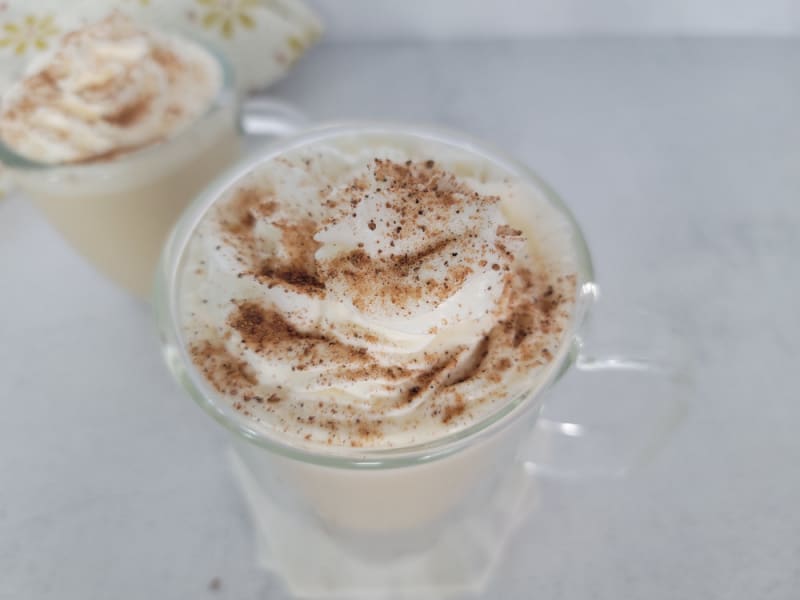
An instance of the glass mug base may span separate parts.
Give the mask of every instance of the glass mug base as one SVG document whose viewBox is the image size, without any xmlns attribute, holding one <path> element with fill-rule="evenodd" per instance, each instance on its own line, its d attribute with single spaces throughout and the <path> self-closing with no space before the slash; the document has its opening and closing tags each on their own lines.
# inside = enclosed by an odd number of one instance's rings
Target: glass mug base
<svg viewBox="0 0 800 600">
<path fill-rule="evenodd" d="M 497 486 L 462 510 L 452 514 L 446 513 L 438 522 L 404 532 L 368 533 L 348 533 L 309 519 L 305 511 L 278 501 L 264 488 L 238 452 L 232 448 L 228 455 L 233 474 L 244 499 L 254 527 L 257 565 L 280 577 L 292 594 L 299 598 L 367 598 L 371 600 L 394 599 L 434 599 L 480 593 L 486 588 L 513 534 L 535 508 L 534 480 L 522 461 L 515 462 Z"/>
</svg>

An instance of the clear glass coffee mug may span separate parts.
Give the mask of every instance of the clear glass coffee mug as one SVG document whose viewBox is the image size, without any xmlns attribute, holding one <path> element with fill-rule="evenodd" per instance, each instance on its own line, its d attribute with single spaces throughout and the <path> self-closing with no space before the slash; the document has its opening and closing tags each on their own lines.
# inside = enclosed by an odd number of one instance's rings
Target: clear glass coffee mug
<svg viewBox="0 0 800 600">
<path fill-rule="evenodd" d="M 236 89 L 232 68 L 223 54 L 206 48 L 216 59 L 223 75 L 219 92 L 207 111 L 183 131 L 167 140 L 107 161 L 69 165 L 55 165 L 37 162 L 19 155 L 0 141 L 0 156 L 14 185 L 20 189 L 69 243 L 101 272 L 117 284 L 141 297 L 150 297 L 155 266 L 168 233 L 183 210 L 219 173 L 243 155 L 244 133 L 263 137 L 283 133 L 282 127 L 296 125 L 303 119 L 289 108 L 264 98 L 245 99 L 244 106 Z"/>
<path fill-rule="evenodd" d="M 256 525 L 260 564 L 278 573 L 297 597 L 434 598 L 483 588 L 510 535 L 531 506 L 532 471 L 576 477 L 618 475 L 633 466 L 667 435 L 682 415 L 682 404 L 674 386 L 676 352 L 671 335 L 647 338 L 659 353 L 637 354 L 634 360 L 611 353 L 607 359 L 592 357 L 582 335 L 597 294 L 589 251 L 577 223 L 557 195 L 525 166 L 482 143 L 462 135 L 426 127 L 381 123 L 344 123 L 317 127 L 271 144 L 224 174 L 201 194 L 180 218 L 165 247 L 156 275 L 155 310 L 166 360 L 171 372 L 201 406 L 232 433 L 231 463 Z M 230 184 L 259 164 L 293 148 L 331 137 L 364 133 L 412 136 L 464 149 L 522 179 L 565 216 L 569 224 L 577 262 L 577 308 L 561 347 L 534 389 L 509 400 L 496 413 L 466 429 L 425 444 L 383 450 L 343 449 L 335 453 L 316 452 L 269 436 L 250 427 L 246 418 L 216 397 L 189 358 L 178 322 L 178 275 L 187 242 L 202 216 Z M 633 398 L 635 421 L 616 416 L 592 429 L 580 424 L 539 417 L 545 396 L 572 365 L 590 387 L 576 398 L 579 409 L 601 405 L 606 416 L 615 408 L 604 395 L 631 399 L 628 392 L 644 381 L 645 397 Z M 608 437 L 615 441 L 611 453 L 598 454 Z M 621 421 L 636 435 L 626 435 Z M 621 384 L 617 377 L 623 372 L 627 377 Z M 620 322 L 607 324 L 619 331 Z"/>
</svg>

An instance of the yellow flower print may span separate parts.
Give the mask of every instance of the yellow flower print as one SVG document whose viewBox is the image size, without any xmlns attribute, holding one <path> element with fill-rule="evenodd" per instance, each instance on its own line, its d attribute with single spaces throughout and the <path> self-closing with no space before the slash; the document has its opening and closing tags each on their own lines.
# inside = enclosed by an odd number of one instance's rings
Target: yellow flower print
<svg viewBox="0 0 800 600">
<path fill-rule="evenodd" d="M 24 54 L 29 46 L 41 50 L 46 49 L 48 45 L 48 39 L 59 33 L 59 30 L 54 23 L 52 15 L 38 17 L 29 13 L 20 23 L 9 22 L 4 24 L 0 32 L 3 36 L 0 40 L 0 47 L 12 47 L 16 54 Z"/>
<path fill-rule="evenodd" d="M 207 29 L 218 29 L 223 36 L 229 39 L 233 37 L 236 27 L 240 26 L 248 29 L 255 27 L 255 20 L 250 10 L 258 6 L 260 0 L 196 0 L 197 4 L 204 6 L 204 12 L 201 19 L 203 27 Z"/>
</svg>

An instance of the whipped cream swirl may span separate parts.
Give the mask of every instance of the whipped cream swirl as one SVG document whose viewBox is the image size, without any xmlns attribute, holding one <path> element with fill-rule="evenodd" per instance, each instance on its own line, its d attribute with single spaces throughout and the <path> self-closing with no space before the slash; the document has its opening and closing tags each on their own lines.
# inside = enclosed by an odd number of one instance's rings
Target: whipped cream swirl
<svg viewBox="0 0 800 600">
<path fill-rule="evenodd" d="M 320 142 L 264 163 L 237 183 L 206 215 L 193 236 L 184 262 L 180 301 L 184 330 L 193 360 L 214 387 L 255 423 L 304 442 L 367 447 L 388 447 L 426 441 L 474 422 L 531 384 L 534 375 L 552 360 L 571 312 L 576 282 L 562 259 L 569 245 L 562 239 L 545 253 L 529 239 L 538 226 L 552 227 L 552 223 L 509 223 L 510 204 L 531 202 L 530 191 L 499 173 L 488 173 L 485 163 L 448 147 L 389 140 L 340 140 Z"/>
<path fill-rule="evenodd" d="M 66 34 L 55 49 L 29 65 L 24 77 L 11 86 L 3 96 L 0 109 L 0 138 L 18 153 L 33 160 L 55 164 L 106 160 L 166 139 L 198 118 L 209 108 L 220 88 L 222 73 L 216 59 L 201 46 L 181 38 L 143 29 L 122 14 L 115 12 L 106 18 Z"/>
</svg>

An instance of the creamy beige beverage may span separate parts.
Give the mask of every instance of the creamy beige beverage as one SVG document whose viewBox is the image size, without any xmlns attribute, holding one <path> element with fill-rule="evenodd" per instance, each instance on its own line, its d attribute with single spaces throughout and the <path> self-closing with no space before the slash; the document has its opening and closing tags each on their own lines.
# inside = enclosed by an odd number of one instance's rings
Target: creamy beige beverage
<svg viewBox="0 0 800 600">
<path fill-rule="evenodd" d="M 234 184 L 205 215 L 191 238 L 183 263 L 178 305 L 191 358 L 223 402 L 232 406 L 251 427 L 295 445 L 318 447 L 327 452 L 409 447 L 441 438 L 485 419 L 510 400 L 534 388 L 560 348 L 573 309 L 576 282 L 569 230 L 563 218 L 530 188 L 479 157 L 429 140 L 363 135 L 325 140 L 284 154 L 262 164 Z"/>
<path fill-rule="evenodd" d="M 267 533 L 271 564 L 285 573 L 304 571 L 308 548 L 328 547 L 333 554 L 363 564 L 345 540 L 366 535 L 366 548 L 381 547 L 399 557 L 408 540 L 420 548 L 442 534 L 457 563 L 461 544 L 444 531 L 465 533 L 496 526 L 482 508 L 498 488 L 519 499 L 525 484 L 519 451 L 535 423 L 543 389 L 563 372 L 586 299 L 583 286 L 592 272 L 579 231 L 554 194 L 522 166 L 460 136 L 400 125 L 357 123 L 317 128 L 266 148 L 209 188 L 183 215 L 166 246 L 158 278 L 156 310 L 168 365 L 201 406 L 234 433 L 236 474 L 260 530 Z M 486 536 L 479 535 L 467 544 L 472 557 L 484 556 Z"/>
<path fill-rule="evenodd" d="M 53 50 L 32 63 L 20 79 L 4 93 L 0 102 L 0 152 L 14 179 L 74 246 L 117 282 L 141 294 L 147 293 L 158 253 L 166 233 L 184 206 L 218 171 L 237 156 L 236 103 L 230 88 L 229 74 L 216 55 L 191 40 L 141 27 L 118 12 L 65 35 Z"/>
<path fill-rule="evenodd" d="M 584 373 L 614 374 L 614 386 L 572 398 L 592 402 L 613 390 L 620 370 L 648 371 L 648 360 L 606 359 L 582 351 L 578 332 L 596 293 L 591 260 L 579 228 L 556 194 L 526 167 L 471 138 L 424 127 L 384 123 L 344 123 L 318 127 L 265 148 L 210 187 L 187 209 L 168 241 L 158 273 L 155 308 L 167 365 L 200 406 L 231 431 L 233 472 L 252 515 L 259 563 L 280 574 L 297 597 L 422 598 L 480 591 L 502 556 L 502 549 L 536 500 L 532 471 L 574 476 L 581 472 L 548 460 L 562 454 L 570 461 L 603 450 L 610 429 L 595 437 L 591 426 L 537 419 L 547 391 L 575 359 Z"/>
</svg>

